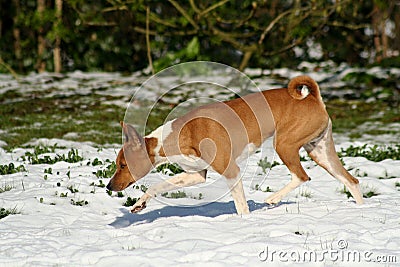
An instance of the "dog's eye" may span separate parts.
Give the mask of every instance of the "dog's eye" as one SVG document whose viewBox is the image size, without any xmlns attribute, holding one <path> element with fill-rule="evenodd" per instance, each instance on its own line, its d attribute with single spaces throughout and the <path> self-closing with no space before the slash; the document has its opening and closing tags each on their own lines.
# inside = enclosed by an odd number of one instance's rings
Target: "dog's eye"
<svg viewBox="0 0 400 267">
<path fill-rule="evenodd" d="M 120 164 L 120 169 L 123 169 L 127 166 L 125 164 Z"/>
</svg>

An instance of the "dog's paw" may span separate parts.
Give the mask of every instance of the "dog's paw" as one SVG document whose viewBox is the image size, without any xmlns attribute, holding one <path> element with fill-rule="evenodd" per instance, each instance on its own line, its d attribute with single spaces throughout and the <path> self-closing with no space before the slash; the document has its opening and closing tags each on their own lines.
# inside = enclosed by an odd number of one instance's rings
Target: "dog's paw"
<svg viewBox="0 0 400 267">
<path fill-rule="evenodd" d="M 144 202 L 140 204 L 140 203 L 134 205 L 132 209 L 131 208 L 131 213 L 137 213 L 141 211 L 146 208 L 146 202 Z"/>
<path fill-rule="evenodd" d="M 275 195 L 273 195 L 269 197 L 265 200 L 265 203 L 272 205 L 278 204 L 281 200 L 281 196 L 277 195 L 273 194 Z"/>
</svg>

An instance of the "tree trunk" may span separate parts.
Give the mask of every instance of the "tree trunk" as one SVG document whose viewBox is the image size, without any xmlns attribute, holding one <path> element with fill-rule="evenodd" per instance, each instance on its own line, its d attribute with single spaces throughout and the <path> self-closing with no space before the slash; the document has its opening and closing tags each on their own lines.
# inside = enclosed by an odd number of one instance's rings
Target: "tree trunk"
<svg viewBox="0 0 400 267">
<path fill-rule="evenodd" d="M 386 17 L 388 16 L 387 12 L 389 12 L 387 10 L 383 10 L 378 6 L 375 4 L 373 12 L 372 21 L 372 26 L 374 33 L 374 42 L 376 53 L 376 62 L 381 63 L 382 59 L 387 57 L 388 45 L 388 37 L 386 34 L 386 24 L 385 26 L 386 21 Z"/>
<path fill-rule="evenodd" d="M 239 67 L 239 71 L 244 71 L 244 70 L 248 64 L 249 60 L 250 60 L 253 53 L 253 51 L 246 51 L 244 54 L 243 58 L 242 59 Z"/>
<path fill-rule="evenodd" d="M 53 52 L 54 66 L 54 70 L 56 73 L 60 73 L 62 69 L 61 55 L 61 51 L 60 47 L 61 43 L 61 39 L 59 33 L 59 28 L 62 22 L 62 0 L 55 0 L 56 15 L 55 30 L 56 31 L 55 46 Z"/>
<path fill-rule="evenodd" d="M 40 25 L 38 32 L 38 49 L 37 54 L 38 52 L 37 58 L 37 62 L 36 67 L 39 73 L 44 72 L 46 68 L 46 64 L 44 60 L 43 60 L 45 49 L 45 45 L 44 30 L 42 25 Z M 41 19 L 45 10 L 45 0 L 37 0 L 37 11 L 39 15 Z"/>
<path fill-rule="evenodd" d="M 13 18 L 13 29 L 14 45 L 14 49 L 15 57 L 18 63 L 18 71 L 22 71 L 23 66 L 22 61 L 22 55 L 21 42 L 20 31 L 18 23 L 18 15 L 19 17 L 21 11 L 20 8 L 20 4 L 19 0 L 13 0 L 16 12 Z"/>
<path fill-rule="evenodd" d="M 400 12 L 394 12 L 395 30 L 395 38 L 393 44 L 393 49 L 396 50 L 400 50 Z"/>
</svg>

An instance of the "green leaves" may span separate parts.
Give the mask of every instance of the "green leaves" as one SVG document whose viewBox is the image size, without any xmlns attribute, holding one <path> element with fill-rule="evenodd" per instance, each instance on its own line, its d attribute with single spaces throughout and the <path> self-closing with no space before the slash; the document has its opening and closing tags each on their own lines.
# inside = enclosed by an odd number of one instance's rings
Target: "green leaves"
<svg viewBox="0 0 400 267">
<path fill-rule="evenodd" d="M 13 174 L 13 173 L 22 172 L 26 171 L 25 167 L 23 165 L 15 166 L 14 163 L 11 163 L 7 165 L 0 165 L 0 175 Z"/>
<path fill-rule="evenodd" d="M 197 59 L 197 58 L 200 53 L 200 44 L 198 38 L 199 37 L 194 37 L 187 43 L 186 47 L 176 52 L 169 52 L 163 57 L 157 60 L 153 63 L 155 71 L 157 72 L 174 64 L 176 64 L 182 62 L 189 61 Z"/>
<path fill-rule="evenodd" d="M 54 157 L 53 157 L 49 155 L 40 156 L 40 153 L 34 152 L 35 153 L 27 152 L 26 151 L 25 156 L 22 157 L 23 160 L 27 160 L 31 164 L 53 164 L 60 161 L 64 161 L 70 163 L 75 163 L 83 160 L 83 157 L 79 155 L 78 150 L 76 149 L 72 149 L 71 147 L 70 152 L 69 150 L 67 154 L 58 155 L 58 154 Z"/>
<path fill-rule="evenodd" d="M 345 149 L 342 148 L 340 152 L 338 153 L 340 157 L 364 157 L 371 161 L 378 162 L 387 159 L 400 160 L 400 146 L 399 144 L 391 146 L 380 146 L 376 145 L 372 146 L 368 146 L 366 144 L 362 146 L 355 146 L 351 145 L 351 146 Z"/>
<path fill-rule="evenodd" d="M 18 214 L 20 213 L 16 208 L 16 207 L 11 209 L 1 208 L 0 211 L 0 219 L 2 219 L 10 215 Z"/>
</svg>

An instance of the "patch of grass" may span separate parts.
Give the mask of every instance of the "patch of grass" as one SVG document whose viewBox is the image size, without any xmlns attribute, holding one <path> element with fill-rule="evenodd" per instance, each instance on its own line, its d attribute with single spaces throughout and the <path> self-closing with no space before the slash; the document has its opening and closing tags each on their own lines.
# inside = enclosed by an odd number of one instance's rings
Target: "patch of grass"
<svg viewBox="0 0 400 267">
<path fill-rule="evenodd" d="M 367 186 L 367 187 L 364 188 L 363 193 L 363 197 L 366 198 L 370 198 L 374 196 L 378 196 L 379 194 L 375 188 L 371 188 Z M 343 187 L 339 192 L 346 195 L 348 197 L 346 198 L 351 198 L 352 196 L 348 189 L 347 190 L 346 186 L 343 186 Z"/>
<path fill-rule="evenodd" d="M 267 192 L 273 192 L 273 190 L 268 186 L 264 189 L 260 189 L 262 188 L 258 185 L 260 184 L 256 184 L 254 189 L 258 191 Z"/>
<path fill-rule="evenodd" d="M 307 198 L 311 198 L 312 196 L 312 194 L 310 190 L 306 188 L 303 188 L 303 187 L 299 189 L 299 194 L 298 192 L 297 197 L 299 196 Z"/>
<path fill-rule="evenodd" d="M 53 145 L 46 145 L 46 146 L 41 144 L 33 146 L 28 146 L 25 148 L 33 148 L 33 155 L 39 155 L 49 153 L 55 153 L 56 149 L 64 149 L 67 147 L 60 146 L 59 147 L 57 143 Z"/>
<path fill-rule="evenodd" d="M 383 101 L 377 101 L 370 103 L 366 103 L 365 101 L 355 100 L 346 100 L 336 99 L 325 102 L 329 114 L 333 122 L 333 131 L 339 133 L 349 134 L 356 137 L 362 135 L 358 132 L 354 132 L 354 129 L 366 122 L 375 122 L 377 114 L 381 123 L 387 123 L 400 122 L 400 114 L 399 109 L 393 108 L 390 103 Z M 376 134 L 388 133 L 379 131 Z"/>
<path fill-rule="evenodd" d="M 89 202 L 85 200 L 77 200 L 71 199 L 70 202 L 72 205 L 79 206 L 84 206 L 89 204 Z"/>
<path fill-rule="evenodd" d="M 16 167 L 14 164 L 15 163 L 11 163 L 7 165 L 0 165 L 0 175 L 4 175 L 11 174 L 19 172 L 23 172 L 26 171 L 25 167 L 21 165 Z"/>
<path fill-rule="evenodd" d="M 366 144 L 362 146 L 351 146 L 346 149 L 342 148 L 340 152 L 338 153 L 339 157 L 364 157 L 371 161 L 378 162 L 387 159 L 400 160 L 400 144 L 395 145 L 391 146 L 380 146 L 376 145 L 372 146 L 367 146 Z"/>
<path fill-rule="evenodd" d="M 396 182 L 395 185 L 395 187 L 398 187 L 399 192 L 400 190 L 400 182 Z"/>
<path fill-rule="evenodd" d="M 77 133 L 77 137 L 74 140 L 81 142 L 86 141 L 91 141 L 99 144 L 116 143 L 120 142 L 120 128 L 117 123 L 122 117 L 125 111 L 124 106 L 110 105 L 104 105 L 102 100 L 108 100 L 121 99 L 121 97 L 106 96 L 96 94 L 82 95 L 76 94 L 71 96 L 57 95 L 50 97 L 45 97 L 48 92 L 39 91 L 23 96 L 19 95 L 9 96 L 0 93 L 0 124 L 5 132 L 0 134 L 0 139 L 7 143 L 7 149 L 16 147 L 20 147 L 31 140 L 37 138 L 59 138 L 68 133 Z M 9 101 L 11 97 L 19 98 L 17 101 Z"/>
<path fill-rule="evenodd" d="M 186 198 L 189 196 L 183 191 L 179 191 L 175 192 L 171 192 L 169 193 L 167 192 L 162 194 L 163 197 L 168 198 L 178 199 L 181 198 Z"/>
<path fill-rule="evenodd" d="M 99 184 L 95 184 L 94 182 L 90 184 L 90 186 L 94 186 L 102 188 L 106 187 L 106 186 L 101 179 L 100 181 L 99 179 Z"/>
<path fill-rule="evenodd" d="M 343 186 L 343 187 L 339 192 L 346 195 L 348 197 L 346 198 L 351 198 L 352 196 L 350 192 L 346 187 L 347 186 Z"/>
<path fill-rule="evenodd" d="M 266 171 L 269 169 L 273 168 L 275 166 L 280 165 L 279 163 L 275 161 L 272 163 L 268 161 L 267 157 L 263 158 L 265 159 L 260 159 L 258 163 L 257 164 L 258 166 L 262 168 L 263 173 L 266 174 Z"/>
<path fill-rule="evenodd" d="M 370 198 L 374 196 L 378 196 L 380 194 L 376 192 L 375 189 L 372 189 L 368 191 L 364 193 L 363 192 L 363 197 L 366 198 Z"/>
<path fill-rule="evenodd" d="M 0 211 L 0 219 L 2 219 L 10 215 L 20 214 L 20 213 L 17 209 L 16 207 L 11 209 L 1 208 Z"/>
<path fill-rule="evenodd" d="M 71 193 L 77 193 L 80 191 L 72 185 L 70 186 L 68 186 L 67 189 L 70 190 Z"/>
<path fill-rule="evenodd" d="M 0 187 L 0 193 L 5 193 L 3 192 L 11 191 L 14 187 L 10 185 L 6 184 L 2 187 Z"/>
<path fill-rule="evenodd" d="M 71 148 L 68 152 L 66 156 L 65 154 L 59 155 L 57 154 L 54 158 L 49 155 L 40 156 L 42 155 L 40 154 L 33 153 L 29 152 L 26 152 L 24 156 L 20 157 L 23 161 L 27 161 L 31 164 L 53 164 L 57 162 L 63 161 L 69 163 L 74 163 L 79 162 L 83 160 L 83 157 L 79 155 L 78 150 L 76 149 Z"/>
<path fill-rule="evenodd" d="M 148 190 L 148 186 L 141 184 L 143 185 L 138 186 L 140 185 L 136 185 L 135 187 L 138 191 L 139 189 L 144 193 Z"/>
<path fill-rule="evenodd" d="M 94 166 L 103 165 L 103 162 L 101 161 L 97 158 L 96 158 L 92 161 L 94 162 L 90 162 L 90 161 L 86 164 L 89 165 Z"/>
<path fill-rule="evenodd" d="M 96 172 L 94 172 L 97 178 L 111 178 L 115 172 L 117 168 L 116 169 L 116 164 L 114 161 L 107 165 L 107 167 L 105 169 L 99 170 Z M 105 161 L 108 162 L 110 161 Z"/>
<path fill-rule="evenodd" d="M 155 171 L 166 175 L 173 176 L 180 173 L 184 172 L 184 171 L 178 164 L 174 163 L 164 163 L 166 164 L 162 164 L 158 166 L 157 166 Z"/>
<path fill-rule="evenodd" d="M 189 195 L 185 192 L 183 191 L 179 191 L 179 190 L 176 192 L 166 192 L 162 194 L 161 195 L 166 198 L 176 199 L 183 198 L 188 198 L 200 200 L 204 198 L 203 194 L 201 193 L 200 192 L 197 196 Z"/>
<path fill-rule="evenodd" d="M 357 167 L 354 171 L 354 176 L 359 177 L 367 177 L 368 175 L 368 173 L 362 171 L 358 168 Z M 350 168 L 349 171 L 351 170 Z"/>
<path fill-rule="evenodd" d="M 138 198 L 134 198 L 128 197 L 127 199 L 123 204 L 123 206 L 128 207 L 133 206 L 138 200 Z"/>
</svg>

